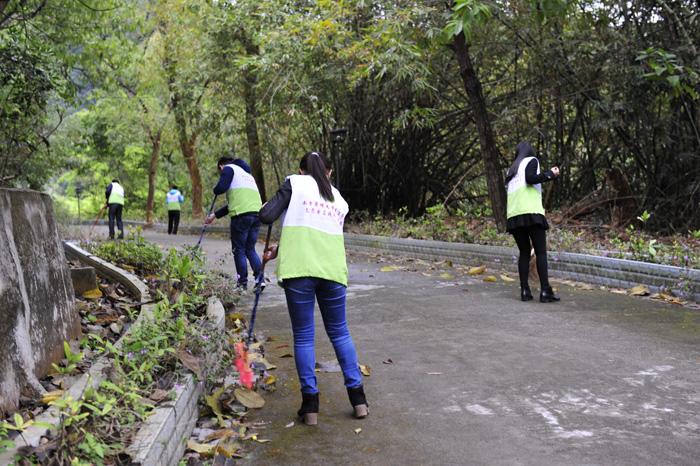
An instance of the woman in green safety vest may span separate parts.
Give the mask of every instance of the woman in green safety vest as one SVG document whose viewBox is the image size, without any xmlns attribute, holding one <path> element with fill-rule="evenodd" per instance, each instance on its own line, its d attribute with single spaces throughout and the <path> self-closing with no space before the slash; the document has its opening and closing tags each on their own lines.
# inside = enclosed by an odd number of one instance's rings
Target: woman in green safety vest
<svg viewBox="0 0 700 466">
<path fill-rule="evenodd" d="M 306 425 L 316 425 L 319 406 L 319 395 L 315 373 L 314 314 L 315 301 L 318 301 L 325 329 L 333 346 L 342 371 L 347 392 L 356 418 L 365 418 L 369 413 L 354 345 L 347 327 L 346 314 L 346 291 L 348 276 L 343 231 L 344 219 L 348 211 L 348 204 L 330 182 L 330 164 L 326 156 L 319 152 L 309 152 L 300 161 L 300 174 L 289 176 L 274 197 L 261 208 L 259 215 L 262 223 L 270 224 L 282 215 L 282 231 L 279 245 L 268 248 L 262 259 L 266 261 L 277 257 L 277 278 L 284 289 L 293 331 L 295 363 L 301 386 L 302 404 L 298 414 Z"/>
<path fill-rule="evenodd" d="M 533 296 L 529 287 L 528 278 L 531 246 L 535 250 L 536 265 L 541 287 L 540 302 L 552 302 L 561 300 L 554 293 L 548 281 L 548 269 L 546 247 L 546 231 L 549 227 L 542 202 L 541 183 L 550 182 L 559 175 L 559 167 L 553 167 L 550 171 L 540 172 L 540 165 L 533 148 L 529 142 L 520 142 L 515 149 L 515 160 L 506 173 L 507 193 L 507 223 L 506 230 L 512 234 L 519 249 L 518 269 L 521 287 L 521 301 L 533 300 Z"/>
<path fill-rule="evenodd" d="M 168 211 L 168 234 L 177 234 L 180 219 L 181 205 L 184 201 L 184 198 L 176 185 L 172 185 L 171 190 L 166 195 L 166 203 Z"/>
</svg>

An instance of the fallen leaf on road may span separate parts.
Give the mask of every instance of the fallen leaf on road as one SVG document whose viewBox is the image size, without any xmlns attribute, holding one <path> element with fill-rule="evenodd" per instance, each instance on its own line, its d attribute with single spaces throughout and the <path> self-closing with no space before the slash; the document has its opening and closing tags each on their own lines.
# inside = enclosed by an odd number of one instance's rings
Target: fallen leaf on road
<svg viewBox="0 0 700 466">
<path fill-rule="evenodd" d="M 484 273 L 485 269 L 484 265 L 480 267 L 474 267 L 470 268 L 469 273 L 470 275 L 474 275 Z"/>
<path fill-rule="evenodd" d="M 638 286 L 634 287 L 628 291 L 628 294 L 632 296 L 646 296 L 650 294 L 650 291 L 648 287 L 639 285 L 641 286 Z"/>
<path fill-rule="evenodd" d="M 442 278 L 452 278 L 454 277 L 450 274 L 448 273 L 444 273 L 439 276 Z"/>
<path fill-rule="evenodd" d="M 386 267 L 381 268 L 380 271 L 383 272 L 389 272 L 393 271 L 393 268 L 391 267 L 386 266 Z"/>
<path fill-rule="evenodd" d="M 234 396 L 241 404 L 247 408 L 252 409 L 261 408 L 265 405 L 265 401 L 263 397 L 255 391 L 238 388 L 234 390 Z"/>
<path fill-rule="evenodd" d="M 368 365 L 358 365 L 362 374 L 366 376 L 370 376 L 370 366 Z"/>
<path fill-rule="evenodd" d="M 488 276 L 484 278 L 483 277 L 483 281 L 488 282 L 497 282 L 497 279 L 493 276 Z"/>
<path fill-rule="evenodd" d="M 358 428 L 353 431 L 357 434 L 358 434 L 363 430 L 360 428 Z"/>
<path fill-rule="evenodd" d="M 503 281 L 508 282 L 512 282 L 516 280 L 506 275 L 501 274 L 500 277 Z"/>
<path fill-rule="evenodd" d="M 393 365 L 394 364 L 393 360 L 389 359 L 385 361 L 382 362 L 385 364 Z"/>
<path fill-rule="evenodd" d="M 592 290 L 596 289 L 594 287 L 590 285 L 582 284 L 581 286 L 580 284 L 580 289 L 585 290 Z"/>
<path fill-rule="evenodd" d="M 290 428 L 294 426 L 296 424 L 293 421 L 291 422 L 284 427 L 286 428 Z"/>
<path fill-rule="evenodd" d="M 443 373 L 441 372 L 427 372 L 424 374 L 429 375 L 443 375 Z"/>
</svg>

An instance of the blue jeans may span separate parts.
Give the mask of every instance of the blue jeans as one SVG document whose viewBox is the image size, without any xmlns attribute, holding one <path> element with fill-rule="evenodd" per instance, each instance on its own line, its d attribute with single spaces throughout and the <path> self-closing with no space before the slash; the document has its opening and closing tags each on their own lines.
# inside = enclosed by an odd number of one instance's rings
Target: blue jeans
<svg viewBox="0 0 700 466">
<path fill-rule="evenodd" d="M 231 218 L 230 227 L 231 242 L 235 265 L 238 276 L 238 283 L 241 287 L 246 288 L 248 280 L 248 266 L 247 261 L 249 261 L 256 281 L 261 271 L 261 261 L 255 249 L 258 233 L 261 223 L 258 217 L 254 215 L 243 214 Z"/>
<path fill-rule="evenodd" d="M 347 327 L 345 301 L 346 297 L 346 287 L 336 282 L 314 277 L 301 277 L 303 278 L 285 279 L 283 283 L 293 332 L 296 367 L 301 386 L 301 392 L 309 394 L 318 393 L 315 371 L 315 345 L 314 306 L 317 298 L 326 332 L 332 344 L 344 376 L 344 382 L 347 387 L 356 387 L 362 384 L 355 348 Z"/>
</svg>

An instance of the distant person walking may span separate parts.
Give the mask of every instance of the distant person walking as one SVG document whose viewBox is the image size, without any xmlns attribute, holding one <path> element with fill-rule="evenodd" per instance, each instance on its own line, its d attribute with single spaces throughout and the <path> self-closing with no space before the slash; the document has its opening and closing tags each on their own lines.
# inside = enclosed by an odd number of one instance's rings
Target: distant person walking
<svg viewBox="0 0 700 466">
<path fill-rule="evenodd" d="M 114 240 L 115 234 L 115 219 L 118 232 L 118 239 L 124 239 L 124 233 L 122 219 L 122 214 L 124 203 L 124 188 L 119 183 L 118 179 L 113 179 L 111 184 L 106 189 L 106 203 L 109 207 L 108 213 L 109 223 L 109 238 Z"/>
<path fill-rule="evenodd" d="M 220 157 L 217 166 L 220 176 L 218 183 L 213 189 L 215 195 L 225 194 L 228 204 L 207 217 L 205 225 L 212 223 L 216 218 L 220 218 L 226 215 L 230 215 L 230 235 L 235 265 L 238 276 L 238 284 L 243 290 L 247 289 L 248 279 L 248 260 L 252 269 L 256 282 L 261 272 L 261 261 L 255 249 L 258 234 L 261 223 L 258 217 L 258 213 L 262 204 L 260 194 L 255 180 L 251 174 L 251 170 L 247 163 L 240 159 L 235 160 L 231 157 Z"/>
<path fill-rule="evenodd" d="M 544 303 L 549 302 L 560 301 L 559 297 L 555 295 L 548 281 L 548 268 L 546 246 L 546 232 L 549 228 L 542 202 L 542 194 L 541 183 L 550 182 L 559 175 L 559 167 L 553 167 L 550 171 L 540 172 L 540 165 L 533 148 L 529 142 L 521 142 L 515 148 L 515 160 L 506 173 L 507 193 L 507 225 L 506 230 L 512 234 L 519 250 L 518 269 L 521 287 L 521 301 L 533 300 L 533 296 L 529 287 L 528 280 L 531 245 L 535 252 L 537 273 L 540 279 L 540 301 Z"/>
<path fill-rule="evenodd" d="M 277 277 L 285 292 L 293 332 L 295 364 L 301 387 L 302 404 L 298 414 L 306 425 L 316 425 L 319 408 L 319 394 L 315 372 L 315 347 L 314 308 L 317 299 L 326 332 L 333 346 L 342 371 L 347 392 L 356 418 L 365 418 L 369 412 L 357 360 L 356 351 L 347 326 L 346 315 L 346 292 L 348 277 L 343 232 L 344 219 L 348 211 L 348 204 L 330 182 L 330 164 L 324 153 L 312 152 L 303 156 L 300 162 L 300 175 L 289 176 L 274 197 L 261 208 L 260 220 L 269 225 L 282 215 L 282 230 L 279 246 L 270 246 L 264 255 L 265 262 L 279 256 L 277 264 Z"/>
<path fill-rule="evenodd" d="M 170 190 L 166 196 L 166 203 L 168 211 L 168 234 L 176 235 L 178 228 L 180 219 L 181 205 L 184 201 L 184 198 L 176 185 L 172 185 Z"/>
</svg>

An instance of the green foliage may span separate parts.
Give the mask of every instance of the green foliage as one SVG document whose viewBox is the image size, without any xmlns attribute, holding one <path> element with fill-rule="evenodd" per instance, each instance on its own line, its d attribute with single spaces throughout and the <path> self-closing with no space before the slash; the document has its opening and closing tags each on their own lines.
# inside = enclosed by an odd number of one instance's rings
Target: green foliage
<svg viewBox="0 0 700 466">
<path fill-rule="evenodd" d="M 101 257 L 108 262 L 126 264 L 134 267 L 138 266 L 144 273 L 144 275 L 154 275 L 158 273 L 166 260 L 160 248 L 156 245 L 147 241 L 141 234 L 142 228 L 138 227 L 130 230 L 126 236 L 124 241 L 114 242 L 90 243 L 86 246 L 88 250 Z"/>
<path fill-rule="evenodd" d="M 65 354 L 68 364 L 66 367 L 60 366 L 54 363 L 52 365 L 57 372 L 58 373 L 64 375 L 72 375 L 77 366 L 77 363 L 81 361 L 84 357 L 84 353 L 72 354 L 70 347 L 67 341 L 64 341 L 64 348 Z"/>
<path fill-rule="evenodd" d="M 0 425 L 0 453 L 8 452 L 8 449 L 15 447 L 15 443 L 8 439 L 9 436 L 8 431 L 10 429 L 6 423 L 3 421 Z"/>
<path fill-rule="evenodd" d="M 203 316 L 196 314 L 206 297 L 217 292 L 209 289 L 210 283 L 219 288 L 219 277 L 210 278 L 211 274 L 203 269 L 203 263 L 196 255 L 197 249 L 191 248 L 181 251 L 173 249 L 163 256 L 155 245 L 145 242 L 137 230 L 117 247 L 99 247 L 94 250 L 104 259 L 121 261 L 128 255 L 148 261 L 148 267 L 136 267 L 140 270 L 153 270 L 159 276 L 158 299 L 150 315 L 145 315 L 134 325 L 119 347 L 94 335 L 88 335 L 82 342 L 95 353 L 106 356 L 112 361 L 112 373 L 109 379 L 101 381 L 96 387 L 90 382 L 83 398 L 75 399 L 66 395 L 50 403 L 58 409 L 60 421 L 58 431 L 62 440 L 54 459 L 65 464 L 112 464 L 110 457 L 122 451 L 155 406 L 144 401 L 158 385 L 165 383 L 173 395 L 179 390 L 178 377 L 184 368 L 178 351 L 184 351 L 198 361 L 202 378 L 199 383 L 206 386 L 229 371 L 232 364 L 228 358 L 222 356 L 222 349 L 232 341 L 240 340 L 241 335 L 232 335 L 222 329 L 203 325 Z M 35 422 L 24 422 L 21 417 L 16 417 L 15 425 L 0 423 L 0 439 L 7 436 L 7 429 L 22 431 Z M 72 369 L 84 354 L 72 354 L 69 347 L 65 345 L 66 356 Z M 12 442 L 2 441 L 0 449 L 13 447 Z"/>
</svg>

